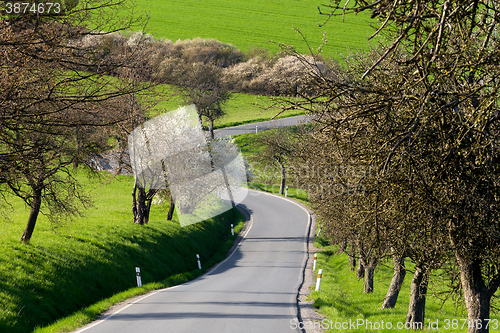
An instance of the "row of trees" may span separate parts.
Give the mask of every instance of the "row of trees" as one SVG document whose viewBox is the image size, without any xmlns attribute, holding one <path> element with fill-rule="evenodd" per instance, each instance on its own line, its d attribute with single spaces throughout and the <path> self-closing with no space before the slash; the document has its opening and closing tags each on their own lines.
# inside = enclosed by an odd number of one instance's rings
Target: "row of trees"
<svg viewBox="0 0 500 333">
<path fill-rule="evenodd" d="M 0 44 L 2 48 L 0 60 L 0 191 L 3 200 L 9 201 L 12 195 L 20 197 L 30 209 L 29 219 L 22 237 L 23 243 L 29 243 L 34 230 L 38 215 L 42 213 L 55 220 L 78 213 L 81 207 L 91 203 L 81 190 L 76 178 L 75 169 L 94 170 L 96 156 L 110 148 L 110 137 L 123 137 L 126 129 L 132 128 L 144 120 L 143 110 L 137 101 L 137 96 L 147 91 L 151 85 L 137 81 L 135 69 L 140 67 L 138 57 L 143 41 L 112 57 L 106 56 L 104 44 L 93 45 L 86 42 L 89 38 L 106 36 L 111 32 L 139 26 L 145 22 L 142 18 L 132 19 L 132 9 L 122 0 L 111 1 L 85 0 L 65 7 L 62 15 L 46 16 L 29 13 L 2 17 L 0 21 Z M 121 74 L 119 79 L 113 76 L 118 70 Z M 92 21 L 92 28 L 87 27 Z"/>
<path fill-rule="evenodd" d="M 499 114 L 497 106 L 498 94 L 498 43 L 496 32 L 499 12 L 494 2 L 412 2 L 404 3 L 357 1 L 349 11 L 354 12 L 371 10 L 374 17 L 382 17 L 381 25 L 374 35 L 384 34 L 389 43 L 364 54 L 358 54 L 346 59 L 347 71 L 331 70 L 336 75 L 328 77 L 317 63 L 289 49 L 308 69 L 309 81 L 299 93 L 303 99 L 284 100 L 285 108 L 300 108 L 315 115 L 316 121 L 313 128 L 306 127 L 290 138 L 290 131 L 278 131 L 261 136 L 259 142 L 266 147 L 256 160 L 274 162 L 280 166 L 283 183 L 285 159 L 299 187 L 308 189 L 312 201 L 325 222 L 328 235 L 345 250 L 348 244 L 351 265 L 359 277 L 365 277 L 365 292 L 372 292 L 374 268 L 384 258 L 393 257 L 394 275 L 382 308 L 393 308 L 407 270 L 404 263 L 406 257 L 414 263 L 415 270 L 411 285 L 411 299 L 406 321 L 415 327 L 424 322 L 427 287 L 432 272 L 438 269 L 448 274 L 449 290 L 461 293 L 469 318 L 468 332 L 487 332 L 492 298 L 500 284 L 498 198 L 499 172 L 498 168 Z M 326 15 L 344 15 L 346 8 L 333 0 Z"/>
<path fill-rule="evenodd" d="M 415 265 L 407 323 L 424 323 L 427 283 L 432 271 L 438 268 L 449 274 L 450 289 L 462 293 L 469 320 L 468 332 L 487 332 L 492 298 L 500 284 L 500 172 L 499 168 L 500 116 L 497 104 L 500 94 L 498 61 L 500 52 L 496 31 L 500 18 L 500 10 L 494 1 L 351 1 L 347 7 L 339 1 L 332 0 L 328 6 L 321 7 L 320 12 L 329 16 L 368 11 L 381 21 L 373 36 L 383 34 L 387 43 L 367 53 L 354 55 L 347 59 L 347 70 L 338 72 L 334 78 L 325 76 L 315 63 L 292 51 L 309 69 L 308 90 L 298 91 L 302 99 L 286 100 L 286 107 L 303 109 L 316 115 L 315 126 L 299 135 L 294 148 L 296 160 L 311 171 L 297 178 L 303 187 L 321 189 L 311 192 L 311 198 L 323 220 L 330 236 L 340 244 L 350 243 L 352 258 L 354 249 L 366 276 L 371 277 L 375 266 L 381 258 L 392 257 L 395 264 L 394 284 L 387 296 L 383 307 L 392 307 L 404 275 L 404 258 L 410 259 Z M 339 186 L 359 191 L 335 191 Z M 370 293 L 370 283 L 364 289 Z"/>
</svg>

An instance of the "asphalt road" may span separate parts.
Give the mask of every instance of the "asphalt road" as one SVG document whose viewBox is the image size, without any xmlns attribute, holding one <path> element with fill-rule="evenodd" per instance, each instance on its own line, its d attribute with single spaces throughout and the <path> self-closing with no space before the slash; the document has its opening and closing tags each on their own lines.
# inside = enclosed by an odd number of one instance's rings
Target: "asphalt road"
<svg viewBox="0 0 500 333">
<path fill-rule="evenodd" d="M 242 206 L 252 214 L 252 222 L 243 239 L 232 255 L 207 274 L 193 281 L 174 287 L 154 292 L 124 307 L 108 316 L 81 329 L 76 332 L 95 333 L 183 332 L 196 333 L 255 332 L 274 333 L 299 331 L 291 328 L 290 321 L 297 317 L 296 299 L 305 264 L 307 235 L 309 223 L 309 215 L 303 208 L 286 199 L 250 190 Z"/>
<path fill-rule="evenodd" d="M 302 123 L 306 123 L 311 121 L 311 117 L 305 116 L 295 116 L 297 117 L 292 117 L 261 122 L 227 128 L 219 129 L 214 131 L 214 137 L 223 137 L 231 135 L 236 135 L 248 133 L 256 133 L 256 125 L 257 127 L 257 131 L 267 130 L 280 127 L 284 127 L 297 125 Z"/>
<path fill-rule="evenodd" d="M 220 129 L 214 130 L 214 136 L 217 138 L 248 133 L 256 133 L 256 126 L 258 132 L 275 128 L 293 126 L 311 122 L 312 120 L 311 116 L 295 116 L 297 117 L 292 117 L 267 121 Z M 111 171 L 114 169 L 118 168 L 117 158 L 118 153 L 112 153 L 106 154 L 92 161 L 99 170 L 106 170 Z M 130 174 L 125 170 L 121 170 L 121 174 Z"/>
</svg>

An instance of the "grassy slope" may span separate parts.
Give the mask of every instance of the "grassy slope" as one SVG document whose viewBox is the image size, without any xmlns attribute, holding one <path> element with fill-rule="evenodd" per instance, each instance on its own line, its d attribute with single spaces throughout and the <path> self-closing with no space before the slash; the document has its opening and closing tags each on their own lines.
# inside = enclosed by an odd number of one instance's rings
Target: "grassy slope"
<svg viewBox="0 0 500 333">
<path fill-rule="evenodd" d="M 244 220 L 240 213 L 231 211 L 213 219 L 182 228 L 177 221 L 165 222 L 167 206 L 153 206 L 149 225 L 139 226 L 131 222 L 131 193 L 133 178 L 126 176 L 106 179 L 106 184 L 90 184 L 88 180 L 81 178 L 86 187 L 90 191 L 96 206 L 86 211 L 84 216 L 60 225 L 51 224 L 42 216 L 38 221 L 31 244 L 27 246 L 21 245 L 19 241 L 29 213 L 21 202 L 15 202 L 8 212 L 9 220 L 0 219 L 1 234 L 0 243 L 0 332 L 19 333 L 30 332 L 36 325 L 45 325 L 98 301 L 135 286 L 135 267 L 140 266 L 144 283 L 161 281 L 173 275 L 179 274 L 177 280 L 184 281 L 198 274 L 196 256 L 199 252 L 204 268 L 208 268 L 208 261 L 212 259 L 211 263 L 223 259 L 233 240 L 229 233 L 228 220 L 236 224 Z M 72 324 L 78 324 L 95 318 L 105 307 L 97 311 L 91 308 L 83 312 L 85 318 L 77 318 Z M 168 280 L 155 286 L 162 287 L 174 283 Z M 130 293 L 130 295 L 145 292 L 148 288 Z M 214 258 L 218 250 L 223 251 Z M 221 221 L 225 218 L 225 226 Z"/>
<path fill-rule="evenodd" d="M 227 103 L 227 114 L 215 122 L 215 128 L 227 127 L 240 125 L 242 124 L 269 120 L 275 116 L 282 109 L 275 108 L 271 108 L 264 110 L 266 108 L 271 104 L 270 98 L 265 96 L 258 96 L 239 93 L 235 93 Z M 304 114 L 305 112 L 297 110 L 291 110 L 281 113 L 279 117 L 280 118 L 295 116 Z"/>
<path fill-rule="evenodd" d="M 306 37 L 314 50 L 321 44 L 324 32 L 327 33 L 328 42 L 324 49 L 324 55 L 339 60 L 339 55 L 348 53 L 350 49 L 367 48 L 367 39 L 374 30 L 369 26 L 369 22 L 373 22 L 367 14 L 346 16 L 344 23 L 341 16 L 332 18 L 326 26 L 320 28 L 317 24 L 325 22 L 325 16 L 319 15 L 317 7 L 324 2 L 313 0 L 289 0 L 281 1 L 249 0 L 206 0 L 202 2 L 198 0 L 173 0 L 165 1 L 135 0 L 139 8 L 148 11 L 150 15 L 149 26 L 150 31 L 154 36 L 169 39 L 175 41 L 179 39 L 191 39 L 195 37 L 208 38 L 214 38 L 226 43 L 232 44 L 243 51 L 247 51 L 254 47 L 266 48 L 276 52 L 280 47 L 268 41 L 278 42 L 295 46 L 301 53 L 308 53 L 308 49 L 301 36 L 292 29 L 297 27 Z"/>
</svg>

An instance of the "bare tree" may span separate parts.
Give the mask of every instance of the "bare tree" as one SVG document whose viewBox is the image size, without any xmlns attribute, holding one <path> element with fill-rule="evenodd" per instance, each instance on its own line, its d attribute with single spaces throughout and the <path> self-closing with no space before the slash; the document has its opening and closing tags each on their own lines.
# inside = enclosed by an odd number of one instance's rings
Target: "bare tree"
<svg viewBox="0 0 500 333">
<path fill-rule="evenodd" d="M 185 69 L 178 74 L 180 76 L 177 79 L 183 96 L 187 104 L 194 104 L 198 112 L 201 122 L 205 118 L 209 123 L 210 138 L 214 139 L 214 121 L 225 115 L 224 106 L 231 97 L 231 93 L 222 87 L 221 78 L 221 69 L 214 65 L 198 63 L 192 64 L 185 64 Z"/>
<path fill-rule="evenodd" d="M 286 183 L 287 166 L 288 162 L 287 160 L 291 158 L 294 144 L 293 143 L 293 136 L 291 130 L 287 128 L 279 128 L 263 132 L 254 139 L 254 144 L 261 147 L 258 154 L 252 156 L 251 161 L 259 163 L 263 165 L 278 165 L 280 172 L 280 187 L 279 194 L 283 194 L 285 189 Z"/>
<path fill-rule="evenodd" d="M 112 11 L 127 10 L 128 6 L 124 1 L 83 0 L 76 6 L 65 6 L 58 15 L 36 15 L 32 14 L 7 16 L 0 22 L 0 43 L 2 50 L 0 57 L 0 170 L 3 189 L 23 199 L 31 209 L 27 225 L 22 237 L 24 243 L 30 242 L 39 212 L 43 213 L 54 219 L 60 215 L 67 216 L 78 212 L 80 204 L 86 205 L 90 202 L 82 193 L 75 178 L 73 167 L 82 166 L 91 171 L 95 155 L 108 149 L 109 129 L 130 117 L 129 109 L 118 108 L 122 97 L 147 89 L 148 84 L 141 84 L 131 79 L 118 79 L 108 76 L 120 70 L 123 78 L 133 72 L 138 48 L 127 48 L 118 56 L 108 57 L 101 37 L 142 22 L 133 19 L 117 20 Z M 92 21 L 92 29 L 86 27 Z M 7 5 L 2 2 L 2 10 Z"/>
<path fill-rule="evenodd" d="M 497 259 L 500 253 L 500 213 L 498 197 L 500 171 L 498 163 L 500 134 L 498 100 L 500 93 L 498 60 L 500 51 L 495 33 L 500 17 L 500 10 L 493 1 L 394 1 L 352 1 L 348 10 L 338 1 L 330 1 L 327 15 L 342 15 L 348 12 L 368 11 L 382 20 L 375 34 L 384 34 L 389 43 L 368 55 L 352 57 L 347 74 L 335 79 L 327 79 L 311 64 L 310 84 L 315 86 L 316 96 L 301 95 L 306 102 L 298 101 L 292 107 L 307 109 L 318 115 L 322 135 L 316 142 L 327 146 L 322 149 L 340 157 L 343 162 L 376 166 L 378 189 L 367 184 L 366 191 L 374 200 L 369 200 L 371 218 L 359 219 L 365 227 L 373 227 L 377 247 L 385 252 L 392 247 L 400 251 L 407 249 L 417 268 L 411 303 L 407 320 L 413 322 L 422 321 L 427 278 L 431 270 L 445 263 L 458 269 L 468 317 L 468 332 L 487 332 L 491 298 L 500 284 L 500 267 Z M 372 146 L 354 144 L 364 141 Z"/>
<path fill-rule="evenodd" d="M 388 291 L 382 305 L 382 309 L 390 308 L 394 308 L 396 304 L 404 279 L 406 275 L 406 270 L 404 260 L 404 256 L 397 254 L 393 254 L 393 258 L 394 272 Z"/>
</svg>

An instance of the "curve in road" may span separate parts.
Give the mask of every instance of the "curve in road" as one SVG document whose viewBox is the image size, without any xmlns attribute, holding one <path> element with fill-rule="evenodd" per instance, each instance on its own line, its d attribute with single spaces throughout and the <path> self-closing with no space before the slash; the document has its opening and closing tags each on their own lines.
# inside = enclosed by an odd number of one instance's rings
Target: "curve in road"
<svg viewBox="0 0 500 333">
<path fill-rule="evenodd" d="M 249 189 L 249 194 L 241 206 L 251 214 L 252 222 L 243 239 L 229 257 L 209 272 L 197 279 L 178 286 L 153 292 L 104 318 L 77 331 L 89 333 L 188 332 L 192 333 L 257 332 L 272 333 L 291 332 L 291 321 L 297 317 L 297 291 L 301 281 L 307 253 L 307 238 L 310 221 L 309 213 L 299 205 L 284 198 Z"/>
<path fill-rule="evenodd" d="M 312 121 L 312 116 L 294 116 L 296 117 L 281 118 L 273 120 L 260 122 L 237 126 L 225 128 L 214 130 L 214 136 L 217 138 L 248 133 L 255 133 L 257 128 L 257 132 L 276 128 L 294 126 L 301 124 L 308 123 Z"/>
</svg>

